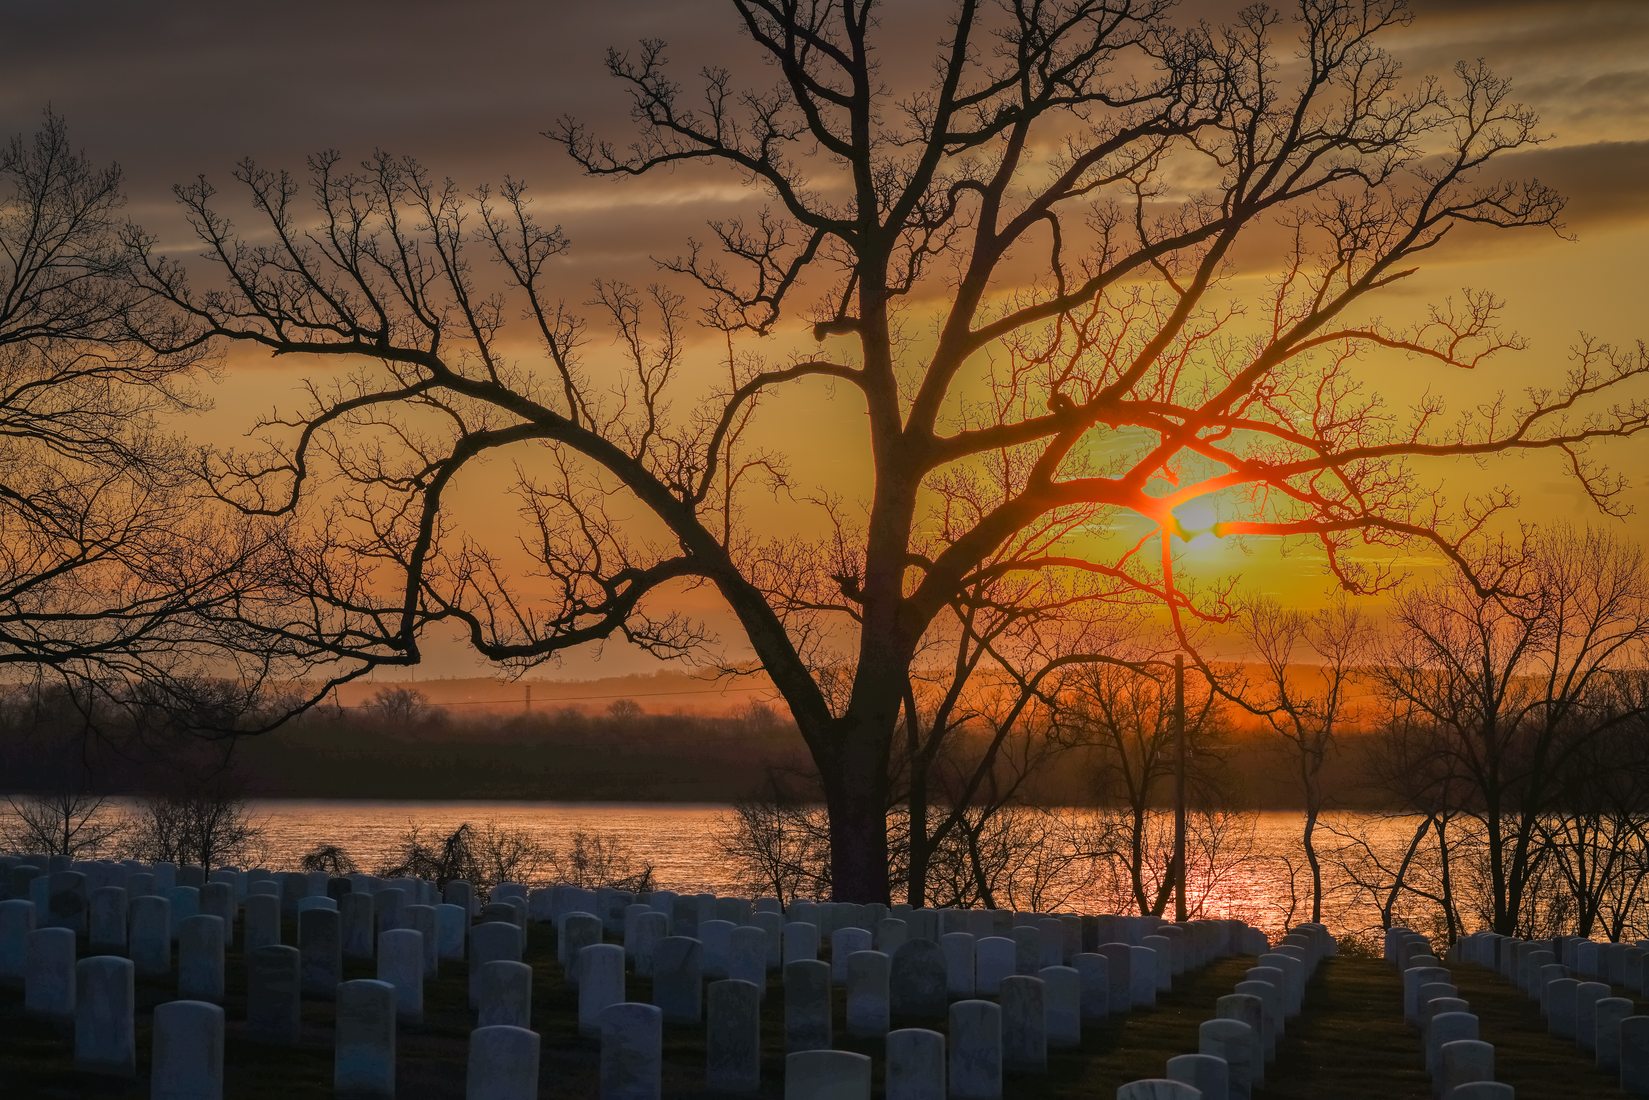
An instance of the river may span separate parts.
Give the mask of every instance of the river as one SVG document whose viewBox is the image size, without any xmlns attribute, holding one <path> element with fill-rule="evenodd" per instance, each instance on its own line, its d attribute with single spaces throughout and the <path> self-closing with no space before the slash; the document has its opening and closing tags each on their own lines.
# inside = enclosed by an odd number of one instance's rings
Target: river
<svg viewBox="0 0 1649 1100">
<path fill-rule="evenodd" d="M 736 877 L 718 841 L 727 832 L 730 806 L 716 804 L 257 800 L 250 811 L 262 827 L 263 861 L 272 867 L 294 867 L 305 853 L 321 845 L 338 845 L 364 870 L 376 869 L 391 860 L 408 829 L 415 825 L 435 840 L 467 822 L 523 831 L 548 848 L 563 851 L 575 832 L 585 831 L 619 843 L 635 861 L 650 863 L 659 886 L 680 891 L 731 891 Z M 1301 816 L 1295 813 L 1270 812 L 1253 815 L 1220 853 L 1221 873 L 1200 890 L 1203 915 L 1238 917 L 1269 930 L 1309 917 L 1309 889 L 1300 852 Z M 1350 888 L 1338 868 L 1326 867 L 1325 920 L 1337 931 L 1365 933 L 1378 926 L 1378 913 L 1366 892 Z M 1413 827 L 1405 821 L 1364 815 L 1338 815 L 1338 825 L 1351 828 L 1386 850 L 1405 843 Z M 1067 900 L 1067 907 L 1096 910 L 1116 907 L 1079 886 Z M 1320 847 L 1338 843 L 1331 837 L 1321 837 Z"/>
</svg>

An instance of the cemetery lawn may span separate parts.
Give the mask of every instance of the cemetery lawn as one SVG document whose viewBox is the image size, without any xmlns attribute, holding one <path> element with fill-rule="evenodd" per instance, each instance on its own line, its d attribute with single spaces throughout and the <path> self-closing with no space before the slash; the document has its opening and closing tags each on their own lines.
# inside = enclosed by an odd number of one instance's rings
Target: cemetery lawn
<svg viewBox="0 0 1649 1100">
<path fill-rule="evenodd" d="M 1430 1100 L 1418 1037 L 1402 1023 L 1399 981 L 1392 970 L 1377 959 L 1337 958 L 1326 961 L 1310 985 L 1304 1015 L 1291 1023 L 1256 1100 Z M 1240 956 L 1180 978 L 1174 991 L 1159 997 L 1159 1006 L 1086 1029 L 1082 1051 L 1051 1051 L 1047 1076 L 1007 1078 L 1006 1100 L 1109 1100 L 1123 1081 L 1162 1075 L 1168 1057 L 1196 1051 L 1198 1025 L 1212 1016 L 1214 1001 L 1231 990 L 1253 960 Z M 21 989 L 0 988 L 0 1095 L 9 1098 L 146 1098 L 152 1009 L 175 996 L 171 983 L 140 982 L 137 989 L 139 1080 L 119 1081 L 73 1072 L 71 1032 L 23 1018 Z M 1484 1037 L 1496 1044 L 1500 1079 L 1516 1085 L 1519 1095 L 1544 1100 L 1593 1097 L 1614 1091 L 1576 1048 L 1547 1038 L 1537 1012 L 1513 987 L 1472 966 L 1455 969 L 1462 992 L 1483 1019 Z M 245 1038 L 246 962 L 237 949 L 227 955 L 225 1094 L 232 1100 L 297 1100 L 332 1096 L 332 1003 L 305 999 L 301 1043 L 296 1049 L 261 1046 Z M 397 1040 L 399 1094 L 421 1098 L 463 1097 L 470 1023 L 465 966 L 446 963 L 441 977 L 426 984 L 426 1023 L 402 1027 Z M 543 1037 L 540 1092 L 544 1099 L 598 1096 L 597 1047 L 576 1033 L 576 995 L 561 979 L 548 926 L 531 925 L 526 959 L 534 966 L 534 1025 Z M 709 1098 L 703 1087 L 703 1029 L 665 1027 L 665 1096 Z M 763 1006 L 764 1097 L 782 1097 L 783 1036 L 782 987 L 775 976 Z M 845 1037 L 845 996 L 836 990 L 836 1046 L 879 1056 L 881 1043 Z M 627 993 L 632 1000 L 650 1001 L 650 982 L 630 976 Z M 346 978 L 375 977 L 370 964 L 345 962 Z M 295 928 L 286 928 L 286 942 L 295 942 Z"/>
</svg>

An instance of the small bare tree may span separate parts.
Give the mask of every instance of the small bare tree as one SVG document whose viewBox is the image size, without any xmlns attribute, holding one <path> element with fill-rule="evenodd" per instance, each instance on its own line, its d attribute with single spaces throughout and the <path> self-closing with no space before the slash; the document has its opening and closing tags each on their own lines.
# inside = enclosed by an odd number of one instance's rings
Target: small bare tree
<svg viewBox="0 0 1649 1100">
<path fill-rule="evenodd" d="M 1078 678 L 1075 692 L 1064 702 L 1059 721 L 1070 737 L 1094 750 L 1096 797 L 1111 819 L 1100 831 L 1103 842 L 1091 846 L 1094 856 L 1113 873 L 1121 872 L 1125 904 L 1143 914 L 1163 914 L 1182 870 L 1174 865 L 1171 791 L 1177 765 L 1172 668 L 1161 662 L 1140 662 L 1137 666 L 1103 665 L 1086 669 Z M 1203 810 L 1208 834 L 1221 831 L 1224 794 L 1218 781 L 1218 729 L 1214 694 L 1206 689 L 1187 703 L 1188 798 L 1193 811 Z"/>
<path fill-rule="evenodd" d="M 1310 872 L 1310 921 L 1322 921 L 1324 889 L 1322 863 L 1316 844 L 1317 827 L 1325 807 L 1322 772 L 1351 708 L 1353 679 L 1366 661 L 1370 629 L 1360 614 L 1341 597 L 1314 614 L 1285 608 L 1275 600 L 1261 599 L 1250 602 L 1239 617 L 1239 629 L 1259 660 L 1259 673 L 1221 692 L 1264 719 L 1286 747 L 1304 805 L 1302 850 Z"/>
</svg>

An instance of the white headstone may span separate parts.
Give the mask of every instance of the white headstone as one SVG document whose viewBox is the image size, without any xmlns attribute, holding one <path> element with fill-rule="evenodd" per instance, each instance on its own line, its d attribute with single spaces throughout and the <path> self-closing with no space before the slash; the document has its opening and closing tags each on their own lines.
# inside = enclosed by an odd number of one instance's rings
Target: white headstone
<svg viewBox="0 0 1649 1100">
<path fill-rule="evenodd" d="M 1598 1001 L 1595 1006 L 1595 1063 L 1599 1069 L 1613 1076 L 1618 1076 L 1620 1064 L 1622 1022 L 1633 1014 L 1635 1006 L 1631 998 L 1609 997 Z"/>
<path fill-rule="evenodd" d="M 477 1028 L 471 1034 L 468 1062 L 466 1100 L 538 1100 L 540 1035 L 527 1029 L 505 1026 Z"/>
<path fill-rule="evenodd" d="M 223 923 L 217 916 L 197 915 L 186 917 L 178 926 L 178 999 L 222 1004 L 225 986 L 224 941 Z"/>
<path fill-rule="evenodd" d="M 727 957 L 726 976 L 751 982 L 765 993 L 767 972 L 768 948 L 767 933 L 760 928 L 750 925 L 735 927 L 730 934 Z"/>
<path fill-rule="evenodd" d="M 224 1059 L 224 1014 L 219 1006 L 201 1001 L 179 1000 L 159 1005 L 154 1009 L 151 1066 L 151 1100 L 222 1100 Z"/>
<path fill-rule="evenodd" d="M 786 1058 L 784 1100 L 871 1100 L 872 1063 L 870 1058 L 862 1054 L 828 1049 L 814 1049 L 790 1053 Z"/>
<path fill-rule="evenodd" d="M 919 937 L 906 939 L 892 954 L 890 973 L 890 1009 L 892 1016 L 901 1020 L 939 1020 L 945 1017 L 949 1004 L 947 961 L 943 949 L 934 941 Z"/>
<path fill-rule="evenodd" d="M 872 946 L 872 936 L 866 929 L 849 926 L 836 929 L 831 935 L 831 981 L 838 985 L 845 984 L 847 976 L 847 958 L 856 952 L 870 950 Z"/>
<path fill-rule="evenodd" d="M 948 1086 L 950 1100 L 1001 1100 L 1003 1069 L 1003 1025 L 1001 1008 L 993 1002 L 982 1000 L 955 1001 L 950 1007 L 948 1029 Z"/>
<path fill-rule="evenodd" d="M 345 958 L 353 960 L 365 960 L 373 958 L 376 941 L 376 902 L 374 894 L 362 891 L 349 893 L 339 899 L 339 909 L 342 951 Z"/>
<path fill-rule="evenodd" d="M 1581 983 L 1573 978 L 1562 978 L 1548 983 L 1546 987 L 1546 1008 L 1549 1032 L 1559 1038 L 1574 1040 L 1576 1036 L 1576 1014 L 1578 989 Z"/>
<path fill-rule="evenodd" d="M 469 948 L 469 1000 L 472 1008 L 477 1007 L 479 992 L 479 968 L 488 962 L 500 960 L 521 961 L 523 952 L 523 938 L 521 929 L 510 923 L 490 922 L 474 926 L 471 932 Z"/>
<path fill-rule="evenodd" d="M 335 910 L 315 908 L 299 912 L 297 933 L 301 964 L 301 991 L 307 996 L 331 999 L 342 979 L 341 915 Z"/>
<path fill-rule="evenodd" d="M 1245 981 L 1235 984 L 1234 994 L 1252 996 L 1262 1001 L 1262 1017 L 1261 1044 L 1264 1063 L 1274 1059 L 1277 1044 L 1281 1037 L 1282 1003 L 1282 991 L 1272 983 L 1259 981 Z M 1256 1084 L 1261 1083 L 1257 1077 Z"/>
<path fill-rule="evenodd" d="M 77 962 L 76 971 L 74 1060 L 77 1070 L 130 1077 L 135 1074 L 135 1031 L 134 968 L 129 959 L 111 956 L 94 956 Z"/>
<path fill-rule="evenodd" d="M 658 945 L 668 934 L 669 919 L 666 915 L 650 908 L 627 923 L 625 937 L 625 951 L 632 961 L 637 976 L 649 977 L 653 974 L 655 957 Z"/>
<path fill-rule="evenodd" d="M 879 951 L 864 950 L 855 952 L 846 959 L 846 1024 L 849 1035 L 862 1038 L 881 1037 L 889 1031 L 889 984 L 890 958 Z"/>
<path fill-rule="evenodd" d="M 970 932 L 945 932 L 941 937 L 940 944 L 945 959 L 947 995 L 951 998 L 960 999 L 972 998 L 975 994 L 975 940 Z"/>
<path fill-rule="evenodd" d="M 421 933 L 407 928 L 394 928 L 380 934 L 378 943 L 377 978 L 393 986 L 396 993 L 396 1008 L 398 1019 L 408 1023 L 422 1023 L 423 1014 L 424 952 Z"/>
<path fill-rule="evenodd" d="M 146 895 L 130 899 L 128 913 L 129 956 L 135 964 L 137 978 L 163 977 L 171 972 L 172 948 L 170 902 L 162 897 Z"/>
<path fill-rule="evenodd" d="M 662 1013 L 656 1006 L 631 1002 L 620 1002 L 609 1005 L 600 1012 L 598 1023 L 600 1042 L 600 1100 L 659 1100 L 662 1090 Z M 618 953 L 622 973 L 622 949 L 616 945 L 603 945 Z M 596 948 L 585 948 L 586 953 Z"/>
<path fill-rule="evenodd" d="M 660 1008 L 666 1021 L 672 1023 L 697 1023 L 702 1019 L 703 989 L 700 941 L 684 936 L 668 936 L 659 941 L 654 954 L 653 977 L 653 1003 Z"/>
<path fill-rule="evenodd" d="M 403 926 L 419 932 L 422 937 L 426 980 L 438 977 L 440 957 L 436 907 L 429 905 L 417 904 L 404 906 L 402 912 Z"/>
<path fill-rule="evenodd" d="M 0 902 L 0 981 L 18 982 L 24 978 L 26 968 L 28 935 L 36 928 L 35 907 L 31 901 L 14 898 Z"/>
<path fill-rule="evenodd" d="M 1218 1018 L 1201 1023 L 1198 1033 L 1198 1053 L 1220 1059 L 1226 1067 L 1227 1093 L 1229 1100 L 1249 1100 L 1253 1090 L 1262 1079 L 1263 1060 L 1260 1035 L 1247 1023 L 1233 1018 Z"/>
<path fill-rule="evenodd" d="M 36 928 L 28 934 L 24 982 L 24 1008 L 28 1015 L 43 1019 L 66 1022 L 75 1016 L 76 974 L 76 935 L 67 927 Z"/>
<path fill-rule="evenodd" d="M 1158 987 L 1157 976 L 1166 958 L 1149 946 L 1134 946 L 1130 948 L 1132 958 L 1130 974 L 1132 1007 L 1155 1007 Z"/>
<path fill-rule="evenodd" d="M 1081 1015 L 1084 1021 L 1095 1023 L 1103 1020 L 1109 1014 L 1109 986 L 1108 962 L 1107 957 L 1096 952 L 1085 952 L 1074 955 L 1072 962 L 1079 979 Z"/>
<path fill-rule="evenodd" d="M 797 921 L 792 921 L 785 924 L 783 932 L 783 962 L 787 964 L 794 961 L 818 959 L 820 945 L 820 930 L 816 923 Z"/>
<path fill-rule="evenodd" d="M 1127 1013 L 1133 1005 L 1133 951 L 1130 945 L 1120 942 L 1109 942 L 1100 945 L 1098 952 L 1106 958 L 1109 983 L 1108 1009 L 1112 1015 Z"/>
<path fill-rule="evenodd" d="M 713 1092 L 747 1094 L 759 1091 L 761 1074 L 760 1009 L 761 999 L 757 987 L 750 982 L 731 979 L 711 983 L 708 989 L 706 1031 L 706 1085 Z"/>
<path fill-rule="evenodd" d="M 127 925 L 127 891 L 121 886 L 101 886 L 91 892 L 88 904 L 88 946 L 94 953 L 125 954 L 128 942 Z"/>
<path fill-rule="evenodd" d="M 1004 937 L 986 936 L 975 941 L 975 983 L 977 993 L 983 996 L 994 996 L 998 994 L 1003 979 L 1016 973 L 1017 957 L 1017 947 L 1012 939 Z"/>
<path fill-rule="evenodd" d="M 531 1029 L 532 985 L 532 968 L 526 963 L 509 960 L 495 960 L 480 965 L 478 972 L 478 986 L 477 1027 L 503 1025 Z"/>
<path fill-rule="evenodd" d="M 1612 990 L 1608 984 L 1600 982 L 1587 982 L 1579 985 L 1575 992 L 1576 1001 L 1575 1020 L 1575 1042 L 1580 1049 L 1595 1056 L 1596 1030 L 1596 1006 L 1598 1002 L 1611 996 Z"/>
<path fill-rule="evenodd" d="M 578 1027 L 581 1034 L 590 1037 L 598 1035 L 601 1029 L 600 1014 L 607 1006 L 625 1002 L 625 972 L 623 948 L 615 944 L 598 943 L 581 948 L 575 962 L 575 969 L 578 975 Z"/>
<path fill-rule="evenodd" d="M 1201 1053 L 1176 1056 L 1167 1060 L 1167 1079 L 1192 1087 L 1203 1100 L 1224 1100 L 1231 1095 L 1229 1087 L 1229 1067 L 1222 1057 Z"/>
<path fill-rule="evenodd" d="M 1478 1017 L 1469 1013 L 1452 1012 L 1439 1014 L 1433 1018 L 1425 1036 L 1425 1063 L 1428 1074 L 1435 1079 L 1441 1073 L 1441 1047 L 1445 1044 L 1460 1040 L 1475 1040 L 1479 1038 Z"/>
<path fill-rule="evenodd" d="M 1494 1049 L 1491 1044 L 1474 1039 L 1458 1039 L 1442 1044 L 1439 1051 L 1438 1068 L 1434 1082 L 1439 1095 L 1449 1098 L 1459 1086 L 1479 1082 L 1493 1082 L 1495 1073 Z"/>
<path fill-rule="evenodd" d="M 886 1038 L 886 1061 L 885 1100 L 946 1100 L 946 1043 L 944 1035 L 928 1029 L 907 1028 L 889 1032 Z"/>
<path fill-rule="evenodd" d="M 592 914 L 581 911 L 573 911 L 562 914 L 557 923 L 557 958 L 564 970 L 568 984 L 576 987 L 578 980 L 576 961 L 581 951 L 586 947 L 603 942 L 603 931 L 600 919 Z"/>
<path fill-rule="evenodd" d="M 1046 1005 L 1047 1046 L 1056 1049 L 1080 1048 L 1082 1032 L 1081 981 L 1079 974 L 1073 967 L 1059 966 L 1044 967 L 1037 976 L 1043 981 Z"/>
<path fill-rule="evenodd" d="M 1633 1097 L 1649 1096 L 1649 1015 L 1634 1015 L 1622 1021 L 1620 1027 L 1620 1067 L 1619 1080 L 1622 1091 Z"/>
<path fill-rule="evenodd" d="M 334 1092 L 336 1096 L 378 1100 L 395 1100 L 396 1032 L 396 997 L 394 987 L 384 982 L 362 978 L 342 983 L 337 991 L 335 1039 Z"/>
<path fill-rule="evenodd" d="M 461 961 L 465 959 L 470 917 L 466 909 L 462 906 L 448 902 L 435 907 L 436 917 L 436 939 L 438 958 L 443 961 Z"/>
<path fill-rule="evenodd" d="M 255 948 L 248 955 L 247 1036 L 255 1041 L 276 1045 L 290 1046 L 298 1044 L 300 1032 L 301 959 L 299 949 L 284 945 L 274 944 Z"/>
<path fill-rule="evenodd" d="M 1024 975 L 1014 975 L 1003 979 L 999 995 L 999 1002 L 1002 1009 L 1004 1066 L 1011 1071 L 1040 1073 L 1047 1069 L 1047 1030 L 1046 989 L 1040 978 Z"/>
<path fill-rule="evenodd" d="M 1230 1077 L 1233 1100 L 1240 1095 L 1245 1100 L 1252 1088 L 1263 1085 L 1265 1081 L 1265 1013 L 1263 999 L 1250 994 L 1240 993 L 1219 997 L 1216 1002 L 1215 1019 L 1243 1023 L 1249 1030 L 1241 1035 L 1249 1047 L 1247 1054 L 1240 1057 L 1234 1053 L 1206 1049 L 1201 1052 L 1215 1054 L 1226 1059 L 1231 1068 Z M 1215 1032 L 1224 1040 L 1240 1033 Z"/>
<path fill-rule="evenodd" d="M 785 1048 L 788 1053 L 829 1049 L 832 1044 L 831 965 L 819 960 L 799 960 L 786 964 L 784 971 L 784 988 Z"/>
</svg>

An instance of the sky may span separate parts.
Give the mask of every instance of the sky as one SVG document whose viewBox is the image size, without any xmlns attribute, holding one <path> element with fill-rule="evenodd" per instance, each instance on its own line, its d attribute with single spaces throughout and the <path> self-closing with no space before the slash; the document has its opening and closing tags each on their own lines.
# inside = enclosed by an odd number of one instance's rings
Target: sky
<svg viewBox="0 0 1649 1100">
<path fill-rule="evenodd" d="M 682 172 L 622 183 L 587 179 L 542 132 L 567 113 L 610 135 L 627 133 L 624 95 L 603 72 L 604 50 L 658 36 L 684 68 L 744 62 L 732 13 L 721 0 L 613 0 L 607 3 L 288 0 L 280 5 L 151 5 L 119 0 L 38 0 L 8 4 L 0 23 L 0 124 L 8 134 L 30 130 L 49 104 L 92 158 L 124 166 L 131 216 L 170 243 L 185 244 L 169 188 L 202 174 L 222 181 L 241 157 L 300 170 L 306 154 L 332 147 L 355 159 L 379 148 L 409 155 L 468 186 L 510 175 L 530 181 L 546 218 L 562 223 L 574 247 L 560 274 L 576 302 L 594 277 L 648 278 L 653 256 L 677 254 L 705 220 L 747 207 L 749 195 L 727 176 Z M 1519 96 L 1540 111 L 1550 142 L 1506 161 L 1506 173 L 1539 176 L 1569 196 L 1565 220 L 1571 237 L 1519 233 L 1442 255 L 1404 293 L 1414 306 L 1463 286 L 1492 286 L 1531 343 L 1511 375 L 1532 380 L 1561 367 L 1565 350 L 1581 332 L 1624 343 L 1649 335 L 1645 258 L 1649 251 L 1649 4 L 1639 0 L 1415 0 L 1416 19 L 1387 41 L 1409 69 L 1445 73 L 1455 61 L 1481 58 L 1514 81 Z M 263 410 L 291 406 L 305 367 L 237 352 L 214 388 L 215 408 L 187 430 L 208 440 L 233 440 Z M 1466 477 L 1516 483 L 1530 516 L 1590 520 L 1578 493 L 1550 461 L 1519 460 Z M 810 452 L 819 481 L 852 477 L 850 449 L 834 445 L 846 422 L 827 409 L 798 421 L 793 444 Z M 1245 555 L 1198 551 L 1209 573 L 1249 570 L 1256 584 L 1310 601 L 1299 567 L 1266 550 Z M 922 59 L 945 8 L 938 0 L 900 0 L 888 6 L 888 25 L 914 44 L 908 59 Z M 571 658 L 561 674 L 587 676 L 646 667 L 635 655 L 609 653 L 605 666 Z M 479 667 L 457 645 L 437 645 L 427 674 L 467 674 Z M 1628 496 L 1637 512 L 1623 525 L 1634 539 L 1649 534 L 1649 478 L 1639 478 Z M 1217 0 L 1186 0 L 1179 18 L 1220 17 L 1237 7 Z M 1610 455 L 1626 471 L 1643 470 L 1649 449 L 1633 443 Z"/>
</svg>

